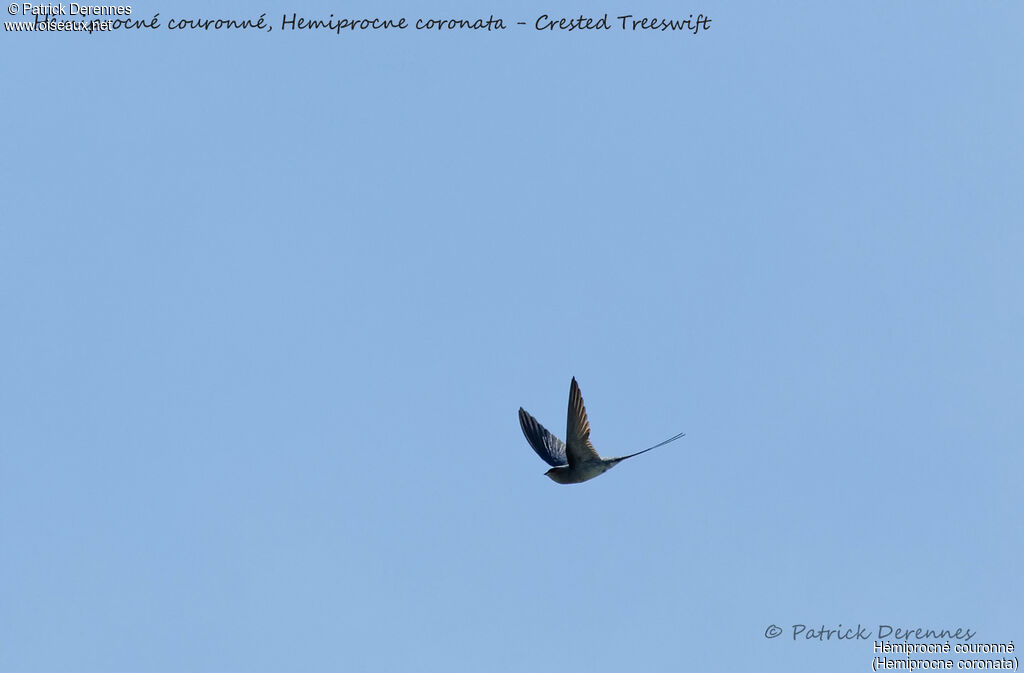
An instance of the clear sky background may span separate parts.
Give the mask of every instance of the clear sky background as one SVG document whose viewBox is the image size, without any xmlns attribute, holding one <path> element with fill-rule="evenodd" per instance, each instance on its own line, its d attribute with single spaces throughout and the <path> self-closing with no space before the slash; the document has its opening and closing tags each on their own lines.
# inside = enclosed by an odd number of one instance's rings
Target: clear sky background
<svg viewBox="0 0 1024 673">
<path fill-rule="evenodd" d="M 592 7 L 592 13 L 713 17 L 707 34 L 539 33 L 528 26 L 492 33 L 281 33 L 281 15 L 502 16 L 509 22 L 580 13 L 574 3 L 293 3 L 132 4 L 135 17 L 254 17 L 266 10 L 273 33 L 0 34 L 4 95 L 0 235 L 0 670 L 20 672 L 433 671 L 868 671 L 872 643 L 792 640 L 792 625 L 972 629 L 975 642 L 1024 642 L 1021 473 L 1024 468 L 1024 9 L 1019 2 L 618 3 Z M 620 456 L 685 430 L 687 436 L 581 486 L 556 486 L 522 436 L 515 415 L 520 404 L 563 437 L 570 377 L 580 380 L 599 452 Z"/>
</svg>

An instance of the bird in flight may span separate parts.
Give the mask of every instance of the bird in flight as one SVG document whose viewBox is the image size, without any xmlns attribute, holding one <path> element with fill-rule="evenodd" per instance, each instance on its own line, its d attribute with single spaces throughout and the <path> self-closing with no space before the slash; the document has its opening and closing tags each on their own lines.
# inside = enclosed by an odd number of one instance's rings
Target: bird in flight
<svg viewBox="0 0 1024 673">
<path fill-rule="evenodd" d="M 683 437 L 685 433 L 678 434 L 656 445 L 630 455 L 604 459 L 597 453 L 589 439 L 590 427 L 580 390 L 574 377 L 571 382 L 569 398 L 566 442 L 553 435 L 521 407 L 519 413 L 521 428 L 527 440 L 536 453 L 553 467 L 544 474 L 559 484 L 581 483 L 599 476 L 624 460 L 662 446 Z"/>
</svg>

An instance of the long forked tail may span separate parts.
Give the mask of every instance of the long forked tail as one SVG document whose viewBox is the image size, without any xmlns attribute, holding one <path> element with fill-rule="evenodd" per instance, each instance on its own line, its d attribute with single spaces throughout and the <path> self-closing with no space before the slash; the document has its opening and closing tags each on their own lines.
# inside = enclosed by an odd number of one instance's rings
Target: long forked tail
<svg viewBox="0 0 1024 673">
<path fill-rule="evenodd" d="M 617 458 L 618 461 L 624 460 L 628 458 L 633 457 L 668 444 L 685 436 L 685 433 L 680 433 L 655 445 L 638 452 Z"/>
</svg>

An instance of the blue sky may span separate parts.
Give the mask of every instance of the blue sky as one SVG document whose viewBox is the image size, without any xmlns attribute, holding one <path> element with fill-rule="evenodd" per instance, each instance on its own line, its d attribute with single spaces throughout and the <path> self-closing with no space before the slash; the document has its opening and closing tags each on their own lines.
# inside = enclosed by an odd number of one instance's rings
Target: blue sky
<svg viewBox="0 0 1024 673">
<path fill-rule="evenodd" d="M 1019 3 L 714 3 L 699 7 L 656 2 L 594 9 L 592 14 L 711 15 L 707 34 L 539 33 L 526 26 L 493 33 L 257 34 L 173 33 L 0 36 L 5 88 L 4 215 L 0 224 L 0 537 L 0 669 L 7 671 L 865 671 L 872 661 L 871 642 L 793 640 L 792 625 L 972 629 L 975 642 L 1023 641 L 1021 485 L 1024 393 L 1024 88 Z M 519 405 L 562 436 L 570 377 L 579 378 L 599 452 L 621 456 L 684 430 L 688 436 L 578 487 L 552 484 L 517 427 Z M 440 3 L 305 5 L 132 5 L 138 17 L 279 15 L 506 16 L 509 22 L 580 13 L 579 5 Z"/>
</svg>

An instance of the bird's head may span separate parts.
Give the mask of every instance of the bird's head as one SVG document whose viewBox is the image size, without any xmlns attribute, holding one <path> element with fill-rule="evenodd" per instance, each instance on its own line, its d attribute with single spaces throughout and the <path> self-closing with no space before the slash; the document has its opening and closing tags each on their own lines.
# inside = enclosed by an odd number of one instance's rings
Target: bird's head
<svg viewBox="0 0 1024 673">
<path fill-rule="evenodd" d="M 564 468 L 552 468 L 543 474 L 557 483 L 565 483 L 565 472 Z"/>
</svg>

